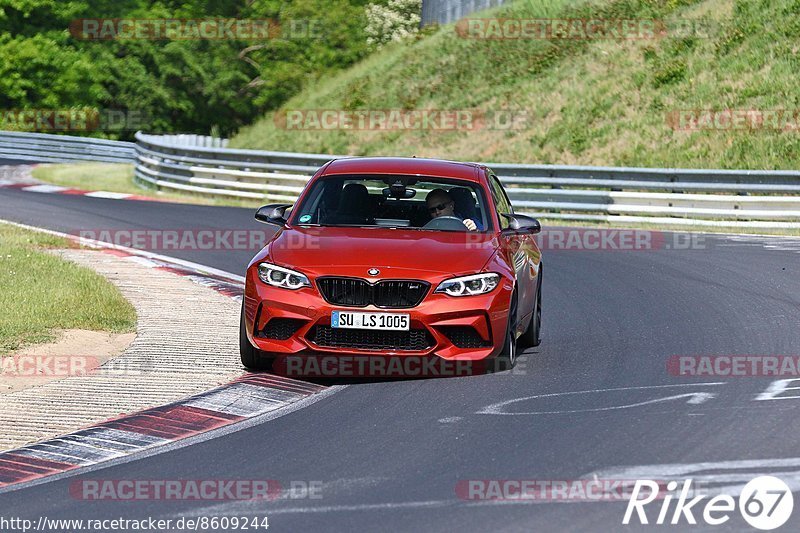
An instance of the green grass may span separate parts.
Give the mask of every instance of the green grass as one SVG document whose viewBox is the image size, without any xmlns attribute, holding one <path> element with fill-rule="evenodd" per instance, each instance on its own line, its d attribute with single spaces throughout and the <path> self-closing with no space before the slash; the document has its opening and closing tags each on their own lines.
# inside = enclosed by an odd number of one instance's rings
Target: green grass
<svg viewBox="0 0 800 533">
<path fill-rule="evenodd" d="M 791 169 L 797 166 L 796 154 L 800 151 L 800 131 L 674 131 L 667 122 L 670 112 L 683 109 L 800 109 L 800 85 L 796 84 L 800 66 L 800 0 L 602 0 L 587 2 L 560 0 L 527 0 L 500 7 L 485 15 L 512 18 L 619 18 L 709 21 L 709 35 L 632 40 L 480 40 L 459 38 L 451 24 L 409 42 L 390 45 L 343 73 L 322 80 L 287 103 L 283 109 L 433 109 L 524 110 L 528 116 L 522 129 L 483 129 L 475 131 L 288 131 L 270 114 L 240 132 L 230 147 L 362 155 L 413 155 L 465 160 L 531 163 L 761 169 Z"/>
<path fill-rule="evenodd" d="M 46 183 L 85 190 L 114 192 L 148 196 L 179 203 L 193 203 L 207 205 L 222 205 L 252 207 L 263 205 L 267 201 L 218 198 L 210 198 L 190 193 L 176 192 L 167 192 L 141 186 L 134 181 L 134 175 L 133 166 L 128 164 L 104 163 L 70 163 L 65 164 L 41 165 L 35 168 L 32 173 L 33 177 Z"/>
<path fill-rule="evenodd" d="M 33 169 L 32 174 L 34 178 L 52 184 L 86 190 L 99 190 L 122 193 L 145 195 L 149 192 L 138 186 L 133 182 L 133 166 L 126 164 L 104 163 L 78 163 L 70 164 L 41 165 Z"/>
<path fill-rule="evenodd" d="M 70 329 L 82 329 L 115 332 L 130 332 L 135 330 L 136 314 L 132 306 L 110 282 L 90 269 L 79 266 L 43 251 L 47 248 L 66 248 L 70 246 L 69 241 L 54 236 L 22 229 L 8 224 L 0 224 L 0 325 L 0 356 L 6 355 L 24 345 L 53 341 L 57 330 Z"/>
</svg>

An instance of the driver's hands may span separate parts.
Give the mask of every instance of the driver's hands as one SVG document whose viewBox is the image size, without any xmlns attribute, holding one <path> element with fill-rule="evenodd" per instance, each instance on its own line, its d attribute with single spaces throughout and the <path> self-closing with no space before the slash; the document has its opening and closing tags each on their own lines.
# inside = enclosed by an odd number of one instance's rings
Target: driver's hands
<svg viewBox="0 0 800 533">
<path fill-rule="evenodd" d="M 477 230 L 477 226 L 475 222 L 471 219 L 465 219 L 464 221 L 463 219 L 463 224 L 471 231 L 475 231 Z"/>
</svg>

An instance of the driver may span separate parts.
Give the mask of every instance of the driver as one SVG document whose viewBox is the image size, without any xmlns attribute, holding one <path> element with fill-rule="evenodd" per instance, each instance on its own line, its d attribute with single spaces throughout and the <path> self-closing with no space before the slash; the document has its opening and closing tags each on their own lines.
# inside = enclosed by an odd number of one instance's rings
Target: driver
<svg viewBox="0 0 800 533">
<path fill-rule="evenodd" d="M 426 197 L 426 204 L 431 217 L 436 218 L 444 216 L 457 217 L 462 220 L 463 224 L 471 231 L 483 230 L 482 225 L 478 222 L 469 218 L 464 218 L 455 213 L 455 202 L 445 190 L 438 188 L 429 192 Z"/>
</svg>

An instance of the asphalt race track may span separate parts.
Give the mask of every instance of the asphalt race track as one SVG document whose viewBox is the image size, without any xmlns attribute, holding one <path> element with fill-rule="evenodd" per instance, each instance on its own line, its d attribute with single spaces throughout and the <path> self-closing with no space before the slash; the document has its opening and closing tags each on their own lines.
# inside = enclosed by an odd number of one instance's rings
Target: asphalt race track
<svg viewBox="0 0 800 533">
<path fill-rule="evenodd" d="M 268 422 L 189 446 L 72 477 L 0 494 L 0 509 L 35 520 L 46 511 L 48 518 L 170 518 L 212 516 L 267 516 L 274 531 L 621 531 L 626 502 L 465 501 L 455 490 L 463 480 L 563 480 L 649 477 L 658 481 L 677 471 L 721 476 L 739 474 L 745 479 L 773 472 L 800 492 L 800 400 L 787 391 L 780 400 L 757 399 L 777 377 L 675 377 L 667 372 L 667 359 L 673 355 L 800 354 L 800 239 L 792 241 L 718 236 L 696 236 L 694 249 L 676 249 L 675 243 L 688 241 L 685 235 L 665 234 L 666 247 L 644 251 L 545 250 L 543 345 L 525 352 L 514 372 L 475 377 L 354 383 L 313 405 Z M 252 209 L 195 206 L 31 193 L 0 189 L 0 218 L 67 232 L 89 229 L 265 229 L 253 220 Z M 292 481 L 321 482 L 320 498 L 298 498 L 272 502 L 222 501 L 80 501 L 69 496 L 70 482 L 80 479 L 276 479 L 287 485 Z M 242 275 L 252 251 L 161 252 Z M 736 512 L 724 527 L 688 526 L 685 520 L 671 530 L 750 530 Z M 799 530 L 798 511 L 783 530 Z M 659 511 L 655 503 L 648 511 L 652 523 Z M 497 403 L 549 394 L 501 406 Z M 623 467 L 652 466 L 622 472 Z"/>
</svg>

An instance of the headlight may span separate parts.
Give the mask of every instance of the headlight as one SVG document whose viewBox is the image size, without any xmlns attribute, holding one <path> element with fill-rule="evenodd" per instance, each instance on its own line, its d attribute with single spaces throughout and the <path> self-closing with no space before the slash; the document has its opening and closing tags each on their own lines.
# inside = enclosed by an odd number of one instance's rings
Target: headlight
<svg viewBox="0 0 800 533">
<path fill-rule="evenodd" d="M 441 282 L 435 291 L 437 293 L 444 293 L 451 296 L 465 296 L 482 294 L 490 292 L 499 284 L 500 275 L 493 273 L 484 273 L 469 276 L 454 278 Z"/>
<path fill-rule="evenodd" d="M 263 282 L 273 286 L 278 287 L 295 290 L 304 287 L 311 287 L 309 279 L 303 274 L 299 272 L 268 263 L 260 263 L 258 266 L 258 273 L 259 277 Z"/>
</svg>

